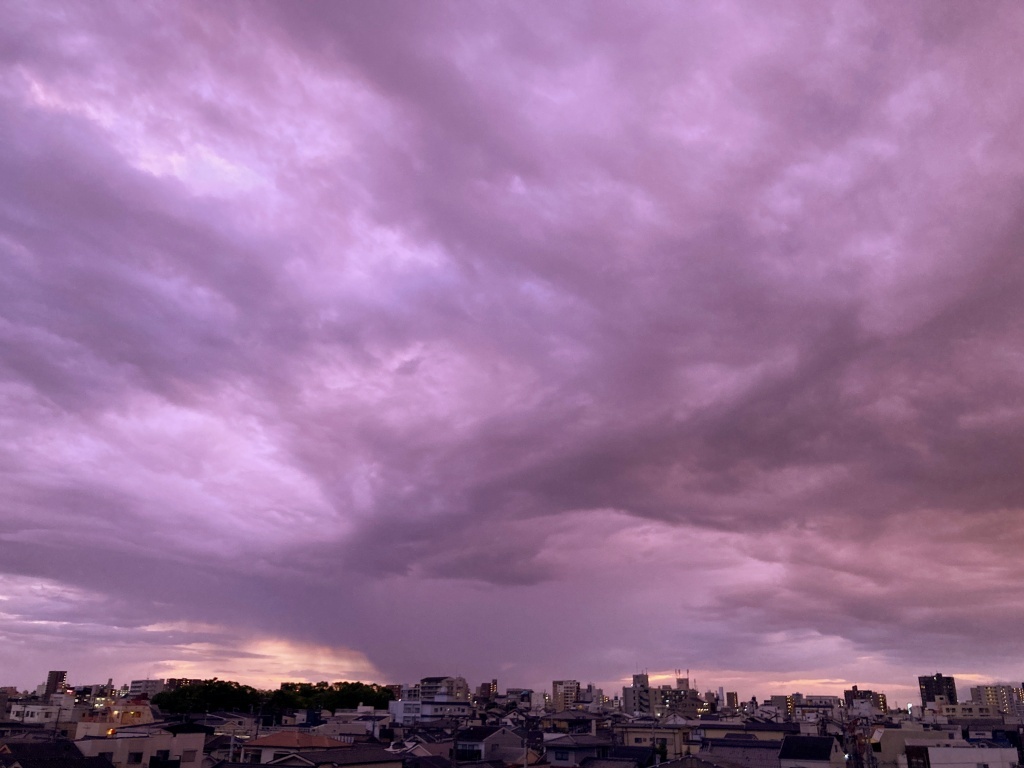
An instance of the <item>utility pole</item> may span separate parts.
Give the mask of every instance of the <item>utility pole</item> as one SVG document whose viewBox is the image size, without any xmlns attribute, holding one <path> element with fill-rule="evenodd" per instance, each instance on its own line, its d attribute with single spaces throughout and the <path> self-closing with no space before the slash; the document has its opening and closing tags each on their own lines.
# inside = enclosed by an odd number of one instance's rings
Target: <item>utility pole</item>
<svg viewBox="0 0 1024 768">
<path fill-rule="evenodd" d="M 454 718 L 455 724 L 453 728 L 451 758 L 452 768 L 458 768 L 458 747 L 457 736 L 459 729 L 459 720 L 457 716 Z"/>
</svg>

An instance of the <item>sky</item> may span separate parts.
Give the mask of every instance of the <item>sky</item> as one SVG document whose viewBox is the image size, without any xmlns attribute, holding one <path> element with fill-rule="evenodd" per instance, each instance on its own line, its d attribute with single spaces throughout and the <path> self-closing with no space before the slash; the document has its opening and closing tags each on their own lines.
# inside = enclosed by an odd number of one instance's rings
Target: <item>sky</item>
<svg viewBox="0 0 1024 768">
<path fill-rule="evenodd" d="M 43 3 L 8 1 L 0 38 L 0 685 L 37 686 L 53 668 L 80 684 L 149 677 L 218 677 L 270 688 L 282 680 L 408 682 L 439 674 L 541 689 L 564 677 L 602 685 L 610 695 L 640 669 L 660 684 L 686 668 L 699 688 L 737 690 L 742 698 L 792 692 L 837 694 L 854 684 L 912 702 L 918 676 L 941 671 L 961 683 L 1024 679 L 1019 634 L 1024 622 L 1024 88 L 1024 6 L 1016 2 L 391 2 Z"/>
</svg>

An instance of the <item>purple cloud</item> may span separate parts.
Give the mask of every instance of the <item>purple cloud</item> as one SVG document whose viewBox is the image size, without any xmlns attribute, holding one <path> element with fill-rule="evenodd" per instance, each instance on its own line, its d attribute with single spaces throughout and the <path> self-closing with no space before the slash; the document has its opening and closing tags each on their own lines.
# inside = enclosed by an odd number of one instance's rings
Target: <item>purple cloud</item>
<svg viewBox="0 0 1024 768">
<path fill-rule="evenodd" d="M 848 681 L 911 697 L 914 675 L 933 669 L 1015 678 L 1021 507 L 1021 199 L 1020 9 L 1015 5 L 924 4 L 764 9 L 743 3 L 679 9 L 650 4 L 414 5 L 388 2 L 354 7 L 326 3 L 17 8 L 0 36 L 0 403 L 0 531 L 6 668 L 24 670 L 23 687 L 57 665 L 84 680 L 161 673 L 280 678 L 359 675 L 390 683 L 442 672 L 533 686 L 572 676 L 613 686 L 636 669 L 685 667 L 759 697 L 795 685 L 833 693 Z"/>
</svg>

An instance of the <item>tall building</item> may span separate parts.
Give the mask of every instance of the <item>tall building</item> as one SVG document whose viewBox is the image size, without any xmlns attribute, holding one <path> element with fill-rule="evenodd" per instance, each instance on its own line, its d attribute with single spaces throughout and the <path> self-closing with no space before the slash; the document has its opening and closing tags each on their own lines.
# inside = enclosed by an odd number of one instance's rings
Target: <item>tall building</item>
<svg viewBox="0 0 1024 768">
<path fill-rule="evenodd" d="M 402 691 L 402 699 L 432 701 L 445 698 L 452 701 L 470 701 L 470 695 L 469 685 L 464 678 L 460 676 L 453 677 L 449 676 L 443 677 L 424 677 L 418 683 Z"/>
<path fill-rule="evenodd" d="M 49 696 L 57 692 L 62 692 L 66 686 L 67 682 L 67 671 L 53 670 L 48 672 L 47 680 L 44 691 L 44 700 L 48 700 Z"/>
<path fill-rule="evenodd" d="M 462 676 L 438 676 L 422 678 L 419 682 L 412 685 L 401 685 L 398 698 L 388 703 L 388 709 L 397 724 L 407 725 L 444 719 L 467 717 L 471 713 L 472 709 L 469 685 Z"/>
<path fill-rule="evenodd" d="M 987 706 L 1000 713 L 1014 715 L 1019 714 L 1024 707 L 1024 689 L 1008 684 L 998 684 L 973 687 L 970 690 L 972 702 Z"/>
<path fill-rule="evenodd" d="M 477 690 L 476 697 L 477 701 L 493 701 L 497 695 L 497 691 L 498 687 L 496 679 L 493 679 L 489 682 L 481 683 Z"/>
<path fill-rule="evenodd" d="M 651 690 L 649 682 L 649 676 L 645 673 L 633 675 L 632 685 L 623 688 L 623 709 L 628 714 L 644 714 L 653 712 L 653 704 Z"/>
<path fill-rule="evenodd" d="M 507 704 L 514 704 L 516 708 L 529 709 L 533 707 L 533 696 L 534 692 L 530 689 L 520 688 L 506 688 L 505 700 Z"/>
<path fill-rule="evenodd" d="M 927 709 L 929 702 L 935 702 L 937 696 L 943 696 L 947 704 L 958 704 L 954 677 L 947 677 L 937 672 L 932 676 L 922 676 L 918 677 L 922 704 L 923 708 Z"/>
<path fill-rule="evenodd" d="M 857 707 L 858 703 L 869 702 L 871 707 L 878 710 L 883 713 L 887 712 L 887 700 L 885 694 L 876 692 L 869 690 L 859 690 L 855 684 L 851 689 L 844 691 L 844 699 L 847 707 L 852 708 Z"/>
<path fill-rule="evenodd" d="M 603 693 L 603 690 L 595 687 L 593 683 L 589 683 L 586 687 L 581 689 L 579 699 L 581 704 L 588 705 L 603 705 L 607 700 Z"/>
<path fill-rule="evenodd" d="M 571 708 L 580 700 L 580 683 L 575 680 L 557 680 L 552 682 L 552 701 L 555 711 L 563 711 Z"/>
<path fill-rule="evenodd" d="M 804 696 L 800 693 L 795 693 L 788 695 L 772 695 L 768 703 L 772 706 L 779 710 L 779 712 L 790 718 L 795 714 L 796 707 L 804 703 Z"/>
</svg>

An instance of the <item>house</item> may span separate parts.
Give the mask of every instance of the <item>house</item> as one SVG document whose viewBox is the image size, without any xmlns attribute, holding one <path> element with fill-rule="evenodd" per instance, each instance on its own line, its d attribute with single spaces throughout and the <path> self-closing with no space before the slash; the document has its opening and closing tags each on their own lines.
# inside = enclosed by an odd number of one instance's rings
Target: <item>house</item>
<svg viewBox="0 0 1024 768">
<path fill-rule="evenodd" d="M 729 764 L 738 768 L 780 768 L 779 755 L 782 745 L 782 740 L 774 741 L 760 739 L 750 734 L 739 733 L 727 738 L 706 738 L 701 741 L 698 756 L 709 762 Z"/>
<path fill-rule="evenodd" d="M 0 744 L 0 768 L 111 768 L 105 759 L 98 757 L 85 757 L 73 743 L 66 741 L 54 742 L 13 742 Z"/>
<path fill-rule="evenodd" d="M 620 743 L 625 746 L 641 746 L 655 748 L 663 759 L 671 760 L 684 756 L 692 729 L 685 725 L 663 725 L 652 720 L 646 721 L 638 720 L 631 723 L 617 724 L 611 728 Z"/>
<path fill-rule="evenodd" d="M 661 763 L 659 768 L 723 768 L 723 766 L 713 762 L 706 760 L 695 755 L 685 755 L 684 757 L 670 761 Z"/>
<path fill-rule="evenodd" d="M 241 750 L 241 762 L 267 764 L 286 756 L 302 752 L 332 749 L 350 746 L 346 742 L 323 735 L 305 733 L 294 731 L 282 731 L 245 742 Z"/>
<path fill-rule="evenodd" d="M 515 709 L 505 714 L 500 719 L 500 725 L 513 728 L 525 726 L 528 719 L 524 713 L 517 709 Z"/>
<path fill-rule="evenodd" d="M 550 765 L 559 768 L 575 768 L 580 765 L 585 758 L 607 758 L 613 745 L 611 740 L 599 736 L 583 735 L 552 735 L 554 738 L 546 738 L 544 742 L 545 756 Z"/>
<path fill-rule="evenodd" d="M 708 722 L 702 721 L 693 731 L 694 737 L 700 740 L 707 739 L 748 738 L 774 742 L 781 742 L 786 735 L 793 734 L 800 734 L 801 730 L 800 725 L 796 723 L 752 722 L 739 723 L 731 722 Z"/>
<path fill-rule="evenodd" d="M 469 761 L 500 760 L 506 762 L 522 761 L 525 748 L 525 741 L 522 735 L 508 728 L 500 726 L 475 726 L 459 730 L 456 734 L 455 749 L 457 762 L 461 763 Z"/>
<path fill-rule="evenodd" d="M 370 736 L 379 739 L 381 735 L 381 728 L 386 729 L 390 727 L 393 721 L 392 715 L 385 711 L 376 712 L 371 709 L 367 712 L 339 712 L 328 718 L 322 723 L 310 729 L 310 732 L 337 738 L 348 737 L 365 737 Z"/>
<path fill-rule="evenodd" d="M 403 768 L 403 757 L 379 745 L 363 744 L 323 750 L 314 750 L 287 755 L 272 761 L 269 765 L 285 768 Z"/>
<path fill-rule="evenodd" d="M 593 736 L 597 734 L 597 728 L 599 721 L 606 719 L 596 714 L 577 710 L 565 710 L 552 714 L 546 715 L 540 720 L 542 729 L 547 732 L 556 732 L 572 734 L 588 734 Z"/>
<path fill-rule="evenodd" d="M 192 721 L 214 729 L 214 733 L 218 735 L 229 735 L 252 737 L 257 731 L 258 717 L 248 714 L 221 711 L 192 716 Z"/>
</svg>

